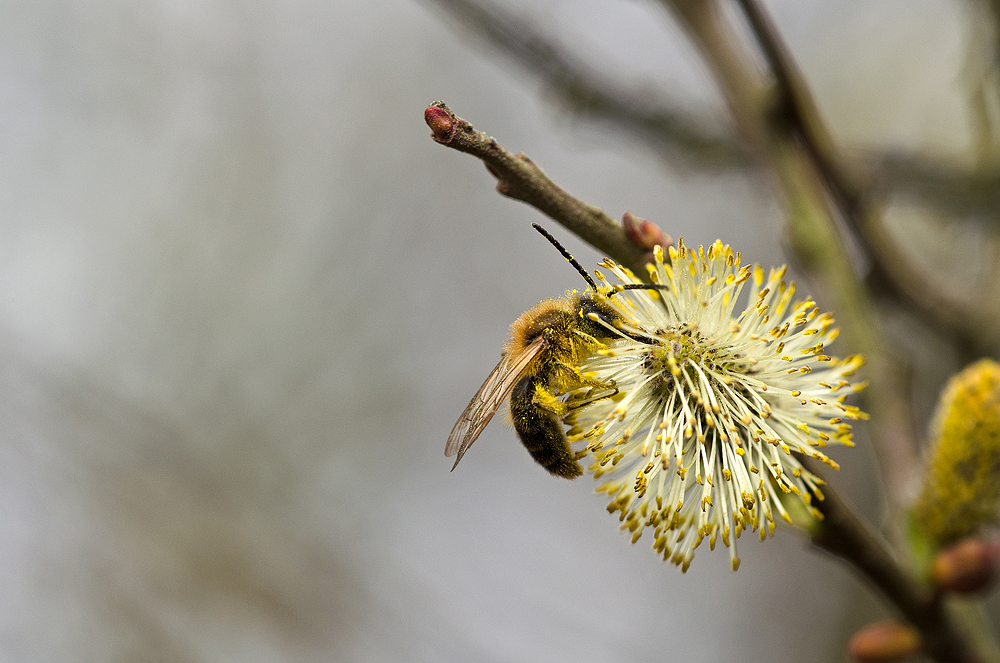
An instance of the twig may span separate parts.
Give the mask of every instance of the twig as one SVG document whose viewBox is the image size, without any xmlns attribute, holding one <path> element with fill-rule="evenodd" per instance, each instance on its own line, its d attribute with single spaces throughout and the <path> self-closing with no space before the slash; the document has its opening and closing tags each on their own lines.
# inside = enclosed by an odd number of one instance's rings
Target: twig
<svg viewBox="0 0 1000 663">
<path fill-rule="evenodd" d="M 969 663 L 974 660 L 966 642 L 946 610 L 939 593 L 918 584 L 905 573 L 899 564 L 866 524 L 861 521 L 830 485 L 823 487 L 823 499 L 812 503 L 823 515 L 823 520 L 817 523 L 812 534 L 812 540 L 815 545 L 845 560 L 879 589 L 920 632 L 924 651 L 938 663 Z M 802 457 L 801 461 L 813 474 L 822 473 L 811 459 Z"/>
<path fill-rule="evenodd" d="M 643 274 L 649 247 L 637 244 L 616 221 L 600 209 L 575 198 L 556 184 L 525 154 L 514 155 L 485 133 L 474 130 L 473 126 L 453 113 L 444 102 L 435 101 L 425 110 L 425 120 L 432 130 L 432 138 L 440 144 L 472 155 L 482 160 L 491 174 L 498 178 L 497 191 L 503 195 L 525 202 L 552 218 L 593 246 L 639 274 Z"/>
</svg>

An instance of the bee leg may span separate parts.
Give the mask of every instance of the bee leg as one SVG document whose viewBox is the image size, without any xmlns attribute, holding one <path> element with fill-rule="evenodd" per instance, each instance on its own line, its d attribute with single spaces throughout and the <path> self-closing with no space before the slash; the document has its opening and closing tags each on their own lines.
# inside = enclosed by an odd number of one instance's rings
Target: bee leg
<svg viewBox="0 0 1000 663">
<path fill-rule="evenodd" d="M 522 377 L 513 388 L 510 398 L 510 408 L 514 427 L 525 447 L 534 460 L 552 474 L 571 479 L 582 474 L 582 469 L 576 460 L 564 433 L 560 419 L 566 411 L 566 406 L 550 391 L 544 386 L 538 376 L 529 376 Z"/>
<path fill-rule="evenodd" d="M 596 396 L 589 396 L 580 400 L 576 400 L 567 405 L 567 410 L 574 410 L 601 400 L 615 397 L 619 392 L 618 388 L 614 386 L 614 391 L 604 394 Z"/>
<path fill-rule="evenodd" d="M 605 381 L 599 380 L 585 375 L 576 367 L 566 363 L 558 362 L 554 366 L 570 374 L 571 378 L 560 381 L 564 384 L 563 393 L 583 386 L 598 387 L 617 390 L 616 382 L 612 379 Z"/>
<path fill-rule="evenodd" d="M 564 381 L 570 386 L 565 391 L 570 391 L 576 388 L 583 387 L 591 387 L 591 393 L 585 398 L 578 401 L 574 401 L 571 405 L 567 406 L 563 403 L 564 410 L 559 415 L 563 415 L 566 411 L 580 407 L 605 398 L 611 398 L 619 393 L 616 381 L 612 379 L 605 381 L 586 376 L 575 367 L 571 365 L 559 362 L 556 366 L 572 374 L 572 380 Z M 608 390 L 611 392 L 598 396 L 592 396 L 594 387 Z"/>
</svg>

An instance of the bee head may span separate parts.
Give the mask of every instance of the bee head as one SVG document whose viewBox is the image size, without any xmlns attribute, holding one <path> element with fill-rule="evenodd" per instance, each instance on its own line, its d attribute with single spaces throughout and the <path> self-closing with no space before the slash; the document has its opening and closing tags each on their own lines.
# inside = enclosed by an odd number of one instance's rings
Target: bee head
<svg viewBox="0 0 1000 663">
<path fill-rule="evenodd" d="M 588 291 L 580 296 L 576 303 L 576 311 L 580 318 L 579 322 L 580 330 L 598 339 L 606 339 L 617 338 L 618 334 L 613 330 L 621 330 L 623 315 L 614 308 L 603 294 L 593 291 Z"/>
</svg>

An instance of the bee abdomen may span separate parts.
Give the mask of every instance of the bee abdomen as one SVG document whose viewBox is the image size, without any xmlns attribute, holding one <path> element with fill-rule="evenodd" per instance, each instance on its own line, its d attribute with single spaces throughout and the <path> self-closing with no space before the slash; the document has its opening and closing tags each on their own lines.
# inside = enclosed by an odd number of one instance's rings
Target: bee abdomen
<svg viewBox="0 0 1000 663">
<path fill-rule="evenodd" d="M 554 414 L 537 406 L 534 399 L 536 390 L 541 384 L 538 377 L 529 375 L 520 379 L 511 392 L 510 407 L 514 427 L 523 444 L 533 459 L 552 474 L 570 479 L 582 475 L 582 470 L 575 458 L 564 433 L 558 417 Z"/>
</svg>

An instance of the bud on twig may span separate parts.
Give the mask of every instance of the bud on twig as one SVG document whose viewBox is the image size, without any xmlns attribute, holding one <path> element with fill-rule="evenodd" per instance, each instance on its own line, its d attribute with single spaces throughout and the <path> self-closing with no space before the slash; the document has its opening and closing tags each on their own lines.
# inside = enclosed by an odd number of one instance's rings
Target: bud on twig
<svg viewBox="0 0 1000 663">
<path fill-rule="evenodd" d="M 672 245 L 672 238 L 661 230 L 658 225 L 651 221 L 636 216 L 626 211 L 622 218 L 623 227 L 630 240 L 637 246 L 645 250 L 651 250 L 658 245 L 665 249 Z"/>
<path fill-rule="evenodd" d="M 859 631 L 852 637 L 848 646 L 848 653 L 853 659 L 863 663 L 890 663 L 912 657 L 919 652 L 921 643 L 919 633 L 914 627 L 897 621 L 887 620 L 869 626 Z"/>
<path fill-rule="evenodd" d="M 424 118 L 426 123 L 432 130 L 432 136 L 435 141 L 442 143 L 448 143 L 451 139 L 456 129 L 456 118 L 447 108 L 443 102 L 435 101 L 424 112 Z"/>
<path fill-rule="evenodd" d="M 975 538 L 970 538 L 949 547 L 936 556 L 931 566 L 931 576 L 935 586 L 945 591 L 960 593 L 971 593 L 983 590 L 991 586 L 997 578 L 997 563 L 1000 559 L 1000 542 L 995 541 L 989 542 Z"/>
</svg>

